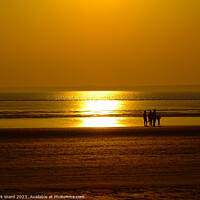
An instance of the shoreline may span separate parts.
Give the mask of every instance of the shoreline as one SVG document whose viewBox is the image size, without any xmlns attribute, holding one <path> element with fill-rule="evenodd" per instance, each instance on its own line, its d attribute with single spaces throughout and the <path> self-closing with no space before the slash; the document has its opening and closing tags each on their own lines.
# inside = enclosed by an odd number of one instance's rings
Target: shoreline
<svg viewBox="0 0 200 200">
<path fill-rule="evenodd" d="M 70 128 L 0 128 L 0 139 L 4 139 L 11 138 L 15 139 L 20 138 L 46 138 L 50 137 L 54 138 L 83 137 L 120 137 L 143 136 L 200 136 L 200 126 L 171 126 L 149 127 L 141 127 L 137 126 L 139 127 L 96 127 L 98 128 L 90 127 L 88 128 L 84 127 L 78 128 L 80 127 Z"/>
</svg>

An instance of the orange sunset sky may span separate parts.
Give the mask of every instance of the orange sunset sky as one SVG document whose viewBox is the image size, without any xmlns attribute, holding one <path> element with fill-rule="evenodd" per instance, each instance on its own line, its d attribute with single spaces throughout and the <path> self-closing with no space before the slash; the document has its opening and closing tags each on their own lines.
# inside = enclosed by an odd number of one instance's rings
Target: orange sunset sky
<svg viewBox="0 0 200 200">
<path fill-rule="evenodd" d="M 147 85 L 185 85 L 200 84 L 200 0 L 0 0 L 0 87 L 20 87 L 77 86 L 85 86 L 89 85 L 100 86 L 124 86 Z"/>
</svg>

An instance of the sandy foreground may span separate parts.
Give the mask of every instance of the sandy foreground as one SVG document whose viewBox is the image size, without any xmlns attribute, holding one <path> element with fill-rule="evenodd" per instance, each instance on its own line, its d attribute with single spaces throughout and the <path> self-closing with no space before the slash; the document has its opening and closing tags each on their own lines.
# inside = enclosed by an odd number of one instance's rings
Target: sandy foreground
<svg viewBox="0 0 200 200">
<path fill-rule="evenodd" d="M 55 129 L 0 129 L 0 197 L 6 195 L 15 195 L 15 199 L 21 195 L 27 195 L 26 198 L 36 199 L 38 194 L 40 199 L 49 198 L 51 195 L 64 195 L 59 198 L 69 199 L 79 198 L 90 199 L 200 199 L 200 126 L 185 126 L 183 127 L 146 127 L 124 128 L 77 128 Z M 54 199 L 59 197 L 53 196 Z"/>
<path fill-rule="evenodd" d="M 120 137 L 129 136 L 137 136 L 135 135 L 142 136 L 157 136 L 155 135 L 162 136 L 171 135 L 173 136 L 178 135 L 182 136 L 186 135 L 190 136 L 191 135 L 200 135 L 200 126 L 169 126 L 161 127 L 163 126 L 159 127 L 124 127 L 94 128 L 27 128 L 19 129 L 21 128 L 0 129 L 0 139 L 7 138 L 17 139 L 18 138 L 35 138 L 58 137 L 100 137 L 104 136 L 108 137 L 113 136 L 122 136 Z"/>
</svg>

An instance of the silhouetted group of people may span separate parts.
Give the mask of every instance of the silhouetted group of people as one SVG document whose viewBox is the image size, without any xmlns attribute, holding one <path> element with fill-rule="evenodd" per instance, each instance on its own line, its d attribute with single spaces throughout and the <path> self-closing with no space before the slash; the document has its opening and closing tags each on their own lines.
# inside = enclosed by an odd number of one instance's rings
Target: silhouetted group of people
<svg viewBox="0 0 200 200">
<path fill-rule="evenodd" d="M 146 126 L 148 126 L 148 122 L 149 122 L 149 126 L 151 126 L 155 127 L 156 125 L 156 119 L 158 122 L 158 126 L 160 126 L 160 122 L 161 116 L 157 115 L 156 113 L 156 109 L 154 109 L 153 113 L 150 109 L 148 116 L 147 115 L 146 111 L 145 110 L 143 116 L 144 122 L 144 126 L 148 127 Z M 147 119 L 148 117 L 148 121 Z"/>
</svg>

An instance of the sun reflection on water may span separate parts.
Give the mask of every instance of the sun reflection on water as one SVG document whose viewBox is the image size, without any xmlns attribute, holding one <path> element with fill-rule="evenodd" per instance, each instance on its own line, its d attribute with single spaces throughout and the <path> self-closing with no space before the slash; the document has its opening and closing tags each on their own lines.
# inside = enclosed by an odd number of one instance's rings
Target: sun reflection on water
<svg viewBox="0 0 200 200">
<path fill-rule="evenodd" d="M 119 102 L 117 101 L 101 100 L 97 100 L 99 101 L 89 101 L 85 103 L 87 104 L 85 104 L 83 109 L 82 110 L 82 111 L 86 111 L 92 114 L 99 114 L 103 115 L 111 113 L 113 111 L 117 110 L 118 108 Z"/>
<path fill-rule="evenodd" d="M 118 127 L 122 126 L 118 123 L 118 119 L 113 117 L 93 117 L 91 118 L 83 118 L 82 120 L 81 127 Z"/>
<path fill-rule="evenodd" d="M 113 92 L 109 92 L 108 91 L 104 92 L 96 92 L 92 93 L 92 95 L 94 98 L 95 99 L 97 98 L 98 100 L 94 100 L 86 101 L 83 108 L 82 107 L 81 111 L 87 112 L 95 117 L 82 118 L 81 128 L 82 127 L 115 127 L 120 126 L 118 122 L 117 118 L 113 117 L 106 117 L 106 115 L 111 114 L 116 111 L 119 107 L 119 101 L 107 100 L 99 100 L 99 98 L 100 96 L 104 98 L 101 99 L 104 99 L 105 95 L 109 95 L 109 93 L 113 95 Z M 94 116 L 98 114 L 98 116 L 101 115 L 101 117 L 96 117 Z M 87 94 L 91 96 L 91 92 Z"/>
</svg>

